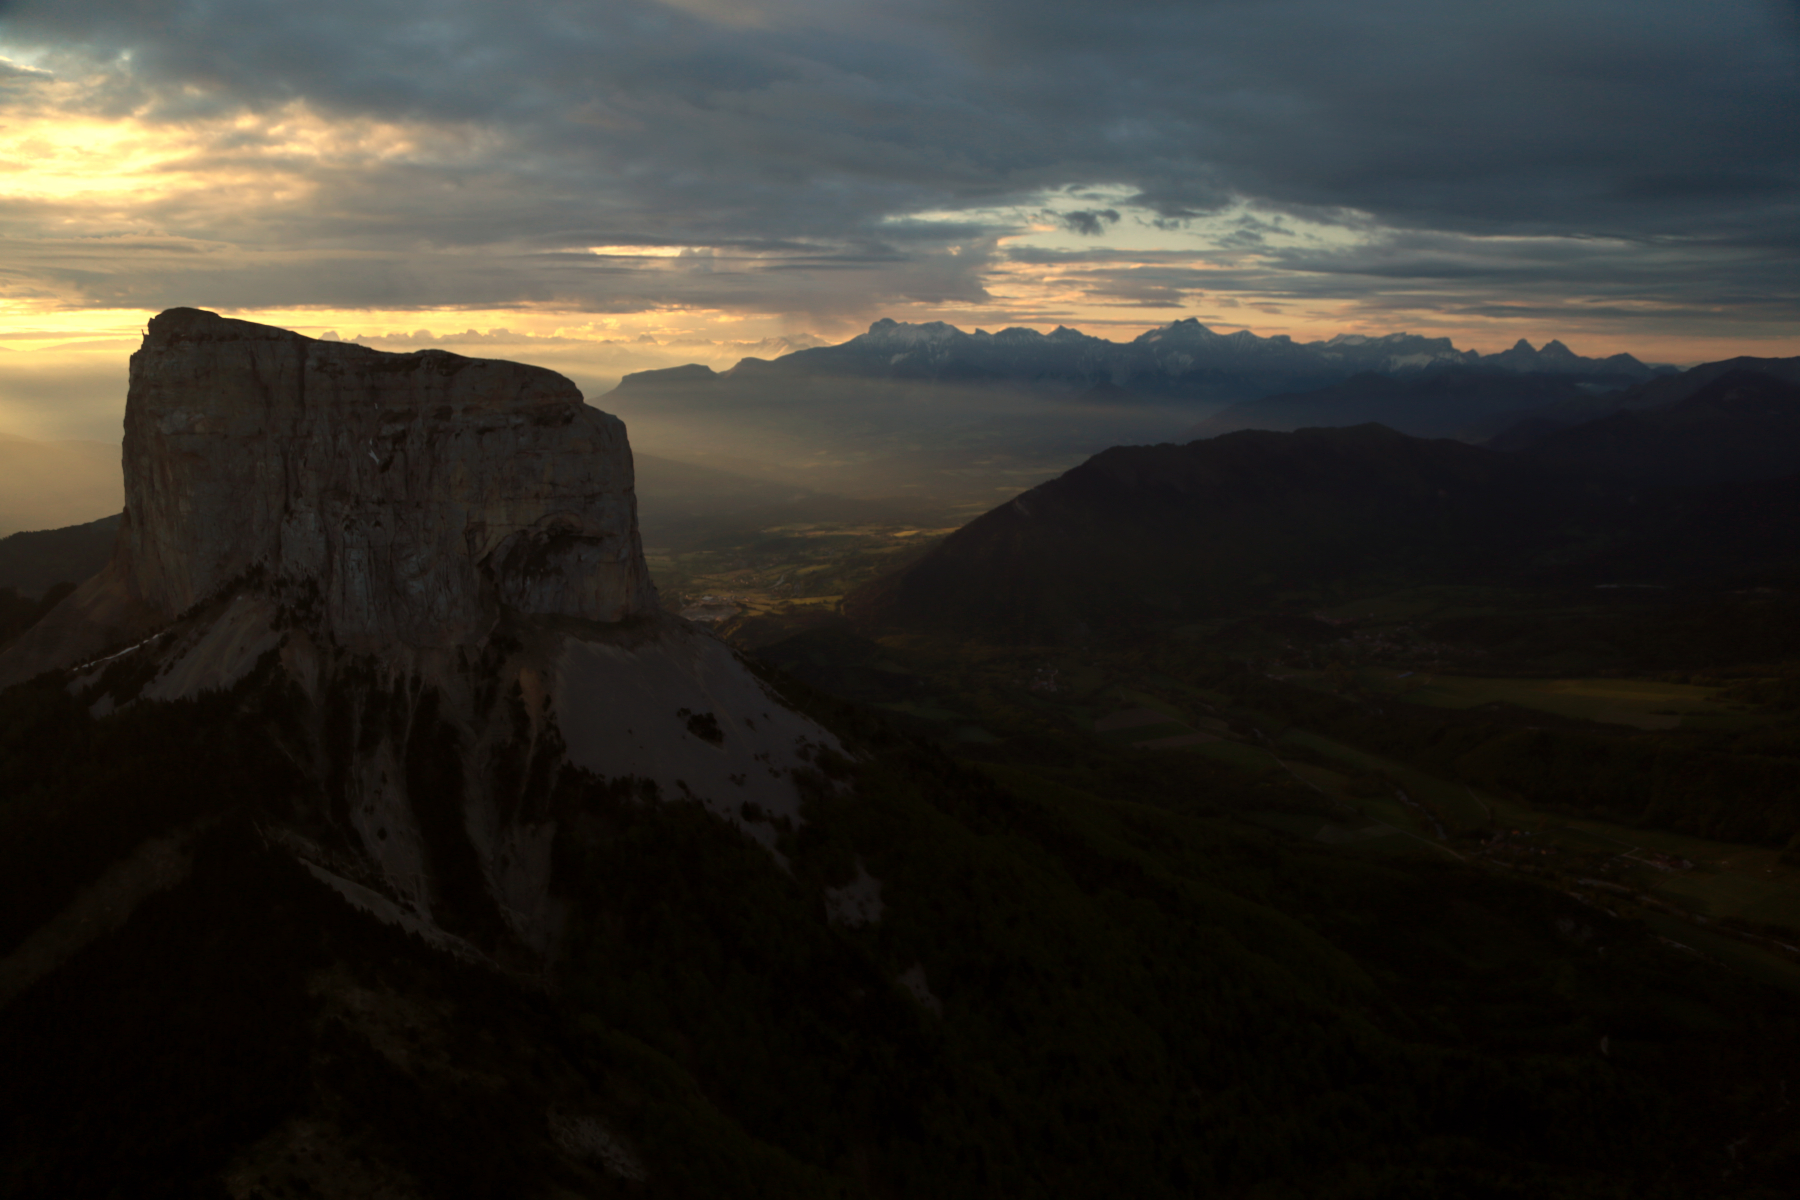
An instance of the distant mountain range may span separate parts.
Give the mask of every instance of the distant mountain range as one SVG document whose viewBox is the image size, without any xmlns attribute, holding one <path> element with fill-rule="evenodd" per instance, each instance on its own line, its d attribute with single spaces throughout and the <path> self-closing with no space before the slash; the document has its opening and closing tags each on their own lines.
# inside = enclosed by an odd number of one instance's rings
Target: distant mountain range
<svg viewBox="0 0 1800 1200">
<path fill-rule="evenodd" d="M 1236 403 L 1190 427 L 1175 439 L 1181 441 L 1209 438 L 1247 429 L 1287 432 L 1304 428 L 1343 427 L 1374 422 L 1414 436 L 1475 440 L 1528 415 L 1560 410 L 1593 395 L 1592 380 L 1569 375 L 1521 374 L 1497 369 L 1443 366 L 1399 376 L 1365 372 L 1338 383 L 1310 391 L 1284 393 Z"/>
<path fill-rule="evenodd" d="M 1655 381 L 1675 368 L 1649 366 L 1628 355 L 1585 359 L 1555 340 L 1537 350 L 1525 341 L 1492 356 L 1459 349 L 1447 337 L 1345 335 L 1310 343 L 1238 332 L 1222 336 L 1193 319 L 1177 320 L 1121 344 L 1062 327 L 1046 335 L 1024 328 L 969 333 L 941 322 L 908 324 L 885 319 L 843 344 L 804 349 L 769 360 L 747 358 L 722 373 L 697 364 L 628 375 L 597 403 L 624 418 L 639 451 L 741 472 L 750 459 L 772 478 L 836 494 L 938 505 L 947 520 L 964 520 L 994 504 L 997 492 L 1042 481 L 1109 446 L 1192 439 L 1184 430 L 1228 405 L 1331 388 L 1401 394 L 1400 407 L 1422 411 L 1443 407 L 1436 392 L 1461 389 L 1479 413 L 1519 415 Z M 1377 415 L 1329 424 L 1382 420 L 1409 428 L 1399 417 Z M 1504 427 L 1504 420 L 1483 429 L 1483 437 Z"/>
<path fill-rule="evenodd" d="M 1488 355 L 1456 348 L 1450 340 L 1402 333 L 1378 337 L 1339 335 L 1327 341 L 1299 343 L 1284 335 L 1260 337 L 1246 330 L 1222 336 L 1190 317 L 1149 331 L 1123 344 L 1060 327 L 1047 335 L 1022 327 L 969 333 L 942 322 L 911 324 L 885 319 L 873 323 L 868 332 L 839 345 L 804 349 L 772 360 L 746 359 L 721 374 L 699 364 L 627 375 L 618 391 L 720 384 L 728 389 L 797 378 L 872 379 L 961 385 L 1006 386 L 1101 402 L 1127 397 L 1218 404 L 1275 393 L 1328 386 L 1363 372 L 1402 375 L 1452 366 L 1521 375 L 1550 375 L 1580 378 L 1595 386 L 1622 387 L 1674 370 L 1649 366 L 1625 353 L 1599 359 L 1578 356 L 1557 340 L 1536 350 L 1523 338 L 1507 351 Z"/>
<path fill-rule="evenodd" d="M 1484 443 L 1498 449 L 1516 449 L 1551 429 L 1573 426 L 1616 413 L 1672 408 L 1705 390 L 1725 376 L 1736 373 L 1762 376 L 1779 385 L 1800 386 L 1800 356 L 1781 358 L 1740 357 L 1702 364 L 1683 372 L 1654 379 L 1619 392 L 1581 396 L 1526 413 L 1524 430 L 1515 428 L 1521 420 L 1517 413 L 1510 414 L 1502 429 Z"/>
</svg>

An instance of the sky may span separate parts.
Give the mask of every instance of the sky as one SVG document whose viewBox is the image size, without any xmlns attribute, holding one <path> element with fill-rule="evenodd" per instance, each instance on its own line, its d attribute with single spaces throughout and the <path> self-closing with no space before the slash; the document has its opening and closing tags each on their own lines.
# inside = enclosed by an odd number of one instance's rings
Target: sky
<svg viewBox="0 0 1800 1200">
<path fill-rule="evenodd" d="M 183 304 L 400 350 L 430 345 L 554 366 L 595 394 L 627 371 L 698 360 L 715 366 L 853 335 L 881 316 L 989 328 L 1068 325 L 1120 341 L 1175 319 L 1304 339 L 1410 330 L 1486 351 L 1558 337 L 1579 352 L 1684 364 L 1741 354 L 1800 355 L 1800 3 L 1795 0 L 1525 0 L 1475 6 L 1432 0 L 747 0 L 0 0 L 0 432 L 52 438 L 117 438 L 126 359 L 151 313 Z"/>
</svg>

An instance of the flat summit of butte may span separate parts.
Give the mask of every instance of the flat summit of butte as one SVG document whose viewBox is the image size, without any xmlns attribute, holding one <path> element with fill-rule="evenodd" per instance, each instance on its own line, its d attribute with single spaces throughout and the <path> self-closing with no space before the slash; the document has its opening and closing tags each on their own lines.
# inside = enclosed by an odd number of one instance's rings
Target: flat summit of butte
<svg viewBox="0 0 1800 1200">
<path fill-rule="evenodd" d="M 547 369 L 431 351 L 395 355 L 184 308 L 157 315 L 131 363 L 123 458 L 127 508 L 109 564 L 0 657 L 0 687 L 57 669 L 96 715 L 142 700 L 172 700 L 244 684 L 290 689 L 313 736 L 299 753 L 326 793 L 288 824 L 289 844 L 313 872 L 357 903 L 432 937 L 481 937 L 481 914 L 503 913 L 511 934 L 485 933 L 547 953 L 557 924 L 547 889 L 555 820 L 506 798 L 496 765 L 519 752 L 578 767 L 647 795 L 694 799 L 772 849 L 776 822 L 800 817 L 794 775 L 833 735 L 785 707 L 724 644 L 660 610 L 638 539 L 630 446 L 620 420 L 586 405 L 572 382 Z M 421 738 L 457 768 L 429 786 L 415 776 Z M 448 809 L 469 844 L 432 845 L 430 809 Z"/>
</svg>

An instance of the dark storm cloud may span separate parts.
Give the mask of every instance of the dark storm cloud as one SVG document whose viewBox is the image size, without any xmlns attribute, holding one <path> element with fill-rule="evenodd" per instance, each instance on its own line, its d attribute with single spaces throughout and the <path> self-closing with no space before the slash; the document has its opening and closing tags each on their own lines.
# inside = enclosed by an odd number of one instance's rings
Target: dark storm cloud
<svg viewBox="0 0 1800 1200">
<path fill-rule="evenodd" d="M 1084 0 L 779 0 L 759 7 L 718 0 L 309 0 L 18 0 L 1 10 L 0 37 L 69 79 L 105 70 L 87 102 L 99 113 L 133 112 L 170 125 L 301 101 L 330 119 L 427 123 L 443 132 L 444 146 L 350 172 L 307 167 L 319 192 L 312 201 L 237 213 L 147 202 L 144 220 L 170 237 L 343 254 L 330 268 L 283 274 L 253 254 L 228 268 L 247 290 L 261 270 L 276 303 L 438 303 L 459 287 L 483 297 L 569 297 L 605 308 L 655 292 L 666 301 L 811 309 L 900 299 L 978 301 L 1003 223 L 906 221 L 908 214 L 1029 205 L 1070 184 L 1110 186 L 1105 201 L 1055 215 L 1069 231 L 1096 236 L 1115 228 L 1122 194 L 1166 228 L 1248 198 L 1267 212 L 1364 223 L 1385 232 L 1362 257 L 1279 251 L 1254 273 L 1257 284 L 1354 296 L 1396 285 L 1519 286 L 1520 278 L 1678 294 L 1695 287 L 1760 311 L 1794 301 L 1773 280 L 1800 275 L 1800 43 L 1794 6 L 1753 0 L 1524 0 L 1501 7 L 1395 0 L 1348 6 L 1333 0 L 1122 0 L 1099 9 Z M 721 260 L 648 272 L 529 253 L 589 244 L 715 246 Z M 1531 253 L 1509 265 L 1504 242 L 1484 255 L 1403 244 L 1410 237 L 1601 237 L 1636 254 Z M 1178 283 L 1117 284 L 1128 303 L 1174 302 Z M 145 299 L 186 268 L 171 266 L 113 290 Z M 1223 248 L 1267 250 L 1266 229 L 1242 224 Z M 725 272 L 731 254 L 759 245 L 768 261 L 755 271 Z M 461 247 L 492 250 L 482 263 L 423 260 Z M 405 251 L 413 266 L 358 260 L 371 250 Z M 230 145 L 210 149 L 220 169 L 233 165 Z"/>
<path fill-rule="evenodd" d="M 1097 249 L 1083 252 L 1014 250 L 1009 259 L 1049 270 L 1057 281 L 1097 300 L 1154 307 L 1219 307 L 1220 297 L 1236 292 L 1304 306 L 1352 298 L 1361 317 L 1379 322 L 1408 313 L 1431 312 L 1444 318 L 1535 319 L 1547 330 L 1605 320 L 1662 336 L 1765 337 L 1791 333 L 1800 295 L 1792 258 L 1734 254 L 1732 270 L 1720 271 L 1718 247 L 1674 241 L 1650 243 L 1568 238 L 1481 240 L 1446 234 L 1402 233 L 1348 249 L 1290 249 L 1258 257 L 1193 263 L 1190 256 Z"/>
<path fill-rule="evenodd" d="M 1119 213 L 1111 208 L 1104 210 L 1075 210 L 1058 214 L 1059 219 L 1071 232 L 1086 236 L 1098 236 L 1108 224 L 1116 224 L 1120 219 Z"/>
</svg>

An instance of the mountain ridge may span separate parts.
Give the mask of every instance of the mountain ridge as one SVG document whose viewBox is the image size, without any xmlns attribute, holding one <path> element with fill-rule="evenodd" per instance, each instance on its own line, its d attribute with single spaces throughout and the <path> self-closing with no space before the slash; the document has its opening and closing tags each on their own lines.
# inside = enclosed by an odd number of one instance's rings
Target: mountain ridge
<svg viewBox="0 0 1800 1200">
<path fill-rule="evenodd" d="M 1796 360 L 1793 383 L 1777 374 L 1737 367 L 1710 377 L 1702 386 L 1671 402 L 1625 408 L 1581 424 L 1549 428 L 1534 438 L 1522 438 L 1521 456 L 1551 468 L 1641 484 L 1702 485 L 1783 477 L 1800 471 L 1800 360 Z"/>
<path fill-rule="evenodd" d="M 997 637 L 1065 641 L 1151 621 L 1194 620 L 1272 601 L 1279 592 L 1328 591 L 1358 579 L 1403 578 L 1418 583 L 1596 584 L 1629 571 L 1657 584 L 1800 565 L 1781 529 L 1781 513 L 1800 519 L 1800 473 L 1681 489 L 1643 470 L 1624 478 L 1602 469 L 1599 453 L 1502 453 L 1455 440 L 1414 438 L 1378 424 L 1282 432 L 1243 430 L 1180 445 L 1114 447 L 967 524 L 903 570 L 865 585 L 845 598 L 845 614 L 872 627 L 975 628 Z"/>
<path fill-rule="evenodd" d="M 1536 408 L 1588 390 L 1612 390 L 1655 378 L 1660 370 L 1631 360 L 1575 358 L 1559 342 L 1538 351 L 1518 345 L 1496 357 L 1457 349 L 1447 337 L 1345 335 L 1313 344 L 1243 331 L 1221 335 L 1189 317 L 1145 332 L 1128 342 L 1113 342 L 1062 326 L 1048 334 L 1025 328 L 967 332 L 943 322 L 908 324 L 885 318 L 839 345 L 808 348 L 770 360 L 746 359 L 722 372 L 697 364 L 627 375 L 602 401 L 631 424 L 636 446 L 667 458 L 757 456 L 818 490 L 871 499 L 934 499 L 941 523 L 961 522 L 989 506 L 997 491 L 1047 479 L 1109 446 L 1176 440 L 1196 421 L 1236 403 L 1339 385 L 1358 373 L 1379 372 L 1406 385 L 1434 372 L 1470 371 L 1516 393 L 1514 403 Z"/>
<path fill-rule="evenodd" d="M 1482 367 L 1519 374 L 1580 375 L 1631 382 L 1651 379 L 1664 371 L 1621 353 L 1597 360 L 1576 355 L 1557 339 L 1536 350 L 1523 338 L 1507 350 L 1488 355 L 1457 349 L 1450 340 L 1402 333 L 1378 336 L 1340 335 L 1325 341 L 1298 343 L 1287 335 L 1259 336 L 1245 329 L 1222 336 L 1193 318 L 1179 319 L 1120 344 L 1059 325 L 1050 335 L 1022 327 L 970 333 L 941 321 L 911 324 L 883 317 L 862 334 L 836 345 L 805 348 L 772 360 L 748 359 L 721 373 L 697 364 L 625 375 L 614 392 L 675 384 L 813 377 L 876 378 L 963 384 L 1005 384 L 1064 394 L 1108 384 L 1151 398 L 1207 400 L 1238 392 L 1266 393 L 1284 384 L 1326 384 L 1361 371 L 1403 373 L 1443 365 Z"/>
<path fill-rule="evenodd" d="M 1590 393 L 1591 380 L 1563 374 L 1527 374 L 1460 365 L 1436 365 L 1402 376 L 1365 371 L 1336 384 L 1306 392 L 1278 394 L 1235 404 L 1182 431 L 1181 440 L 1205 439 L 1245 429 L 1290 432 L 1301 428 L 1344 427 L 1376 422 L 1414 436 L 1462 438 L 1485 422 L 1541 411 Z"/>
<path fill-rule="evenodd" d="M 1740 357 L 1632 382 L 1628 377 L 1546 371 L 1528 372 L 1502 371 L 1490 364 L 1438 364 L 1401 376 L 1366 371 L 1328 387 L 1266 396 L 1233 404 L 1184 430 L 1180 439 L 1206 438 L 1243 429 L 1290 431 L 1305 427 L 1349 426 L 1374 421 L 1418 437 L 1452 437 L 1477 443 L 1505 437 L 1507 445 L 1519 439 L 1507 431 L 1521 422 L 1534 422 L 1543 429 L 1574 424 L 1616 412 L 1665 407 L 1676 404 L 1730 371 L 1752 371 L 1800 383 L 1800 358 L 1766 359 Z"/>
</svg>

